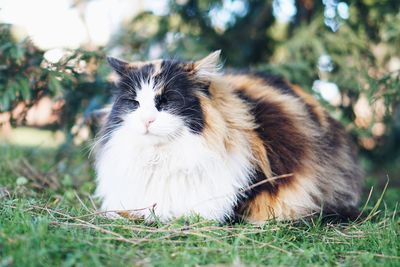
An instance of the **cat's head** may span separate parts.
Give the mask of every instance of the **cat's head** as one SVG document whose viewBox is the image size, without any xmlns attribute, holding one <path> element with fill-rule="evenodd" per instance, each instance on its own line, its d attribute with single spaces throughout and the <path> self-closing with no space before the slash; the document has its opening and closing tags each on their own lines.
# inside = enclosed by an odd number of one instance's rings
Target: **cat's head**
<svg viewBox="0 0 400 267">
<path fill-rule="evenodd" d="M 113 105 L 106 124 L 106 134 L 121 127 L 130 132 L 133 138 L 156 144 L 165 142 L 178 137 L 185 132 L 200 134 L 204 127 L 204 117 L 201 107 L 199 96 L 208 97 L 210 81 L 218 72 L 220 51 L 216 51 L 201 60 L 190 62 L 184 62 L 173 60 L 161 60 L 129 63 L 113 58 L 108 58 L 108 62 L 118 75 Z"/>
</svg>

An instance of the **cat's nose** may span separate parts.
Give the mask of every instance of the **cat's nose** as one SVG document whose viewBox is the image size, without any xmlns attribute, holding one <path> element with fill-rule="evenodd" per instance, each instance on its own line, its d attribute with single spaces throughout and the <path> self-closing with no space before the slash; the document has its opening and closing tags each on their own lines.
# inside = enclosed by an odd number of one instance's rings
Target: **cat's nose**
<svg viewBox="0 0 400 267">
<path fill-rule="evenodd" d="M 155 121 L 155 117 L 150 117 L 146 119 L 144 119 L 144 121 L 145 127 L 148 128 L 152 122 L 153 123 Z"/>
</svg>

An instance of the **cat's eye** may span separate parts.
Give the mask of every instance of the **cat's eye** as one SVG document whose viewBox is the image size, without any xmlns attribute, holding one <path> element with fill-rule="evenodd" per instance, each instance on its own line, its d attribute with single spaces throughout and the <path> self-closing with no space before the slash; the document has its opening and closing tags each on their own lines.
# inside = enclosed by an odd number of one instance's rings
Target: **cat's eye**
<svg viewBox="0 0 400 267">
<path fill-rule="evenodd" d="M 140 105 L 139 102 L 133 99 L 127 98 L 123 98 L 122 101 L 132 107 L 138 107 Z"/>
<path fill-rule="evenodd" d="M 164 96 L 159 96 L 156 98 L 155 105 L 156 103 L 156 108 L 160 110 L 161 108 L 162 110 L 163 106 L 164 108 L 167 103 L 168 102 L 166 97 Z"/>
</svg>

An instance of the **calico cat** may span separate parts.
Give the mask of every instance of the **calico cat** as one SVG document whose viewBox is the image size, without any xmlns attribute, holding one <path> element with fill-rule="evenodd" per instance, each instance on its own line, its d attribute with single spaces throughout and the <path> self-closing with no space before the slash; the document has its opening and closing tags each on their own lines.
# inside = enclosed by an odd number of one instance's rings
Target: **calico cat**
<svg viewBox="0 0 400 267">
<path fill-rule="evenodd" d="M 328 115 L 315 99 L 296 86 L 289 84 L 277 77 L 259 73 L 223 74 L 219 68 L 219 50 L 198 61 L 186 62 L 167 60 L 129 63 L 113 58 L 108 58 L 109 63 L 119 76 L 112 107 L 101 131 L 96 154 L 97 189 L 95 194 L 102 199 L 102 210 L 151 220 L 156 216 L 162 221 L 192 214 L 197 214 L 205 218 L 222 222 L 237 219 L 260 223 L 270 219 L 293 220 L 321 212 L 337 214 L 344 217 L 351 217 L 360 196 L 362 176 L 348 138 L 342 126 Z"/>
</svg>

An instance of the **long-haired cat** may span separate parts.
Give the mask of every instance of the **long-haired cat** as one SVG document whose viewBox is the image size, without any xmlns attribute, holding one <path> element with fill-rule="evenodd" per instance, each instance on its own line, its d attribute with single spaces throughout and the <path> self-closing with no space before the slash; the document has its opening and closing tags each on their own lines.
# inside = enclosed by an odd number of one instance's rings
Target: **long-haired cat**
<svg viewBox="0 0 400 267">
<path fill-rule="evenodd" d="M 99 145 L 96 151 L 97 194 L 102 200 L 102 209 L 149 220 L 156 215 L 161 221 L 192 214 L 197 214 L 205 218 L 222 222 L 232 219 L 242 219 L 252 222 L 263 222 L 269 219 L 297 219 L 323 211 L 349 217 L 359 201 L 362 176 L 346 134 L 341 125 L 329 116 L 313 98 L 298 87 L 290 85 L 278 77 L 257 73 L 223 74 L 219 69 L 219 50 L 198 61 L 186 62 L 167 60 L 129 63 L 113 58 L 107 59 L 119 77 L 112 107 L 100 134 Z"/>
</svg>

